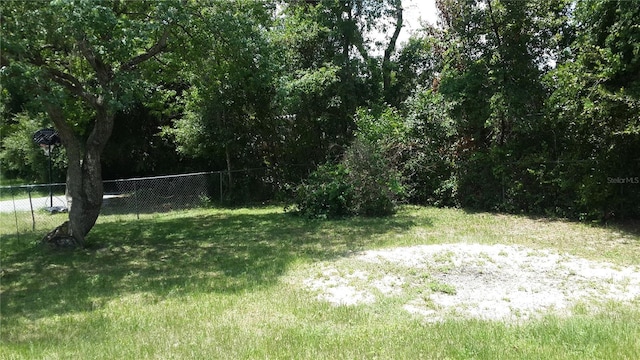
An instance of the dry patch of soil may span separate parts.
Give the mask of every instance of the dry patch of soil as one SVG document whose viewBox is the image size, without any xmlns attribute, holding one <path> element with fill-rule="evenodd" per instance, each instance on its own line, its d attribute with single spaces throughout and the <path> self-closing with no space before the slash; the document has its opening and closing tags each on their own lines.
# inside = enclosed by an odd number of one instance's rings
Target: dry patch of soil
<svg viewBox="0 0 640 360">
<path fill-rule="evenodd" d="M 338 305 L 352 305 L 375 302 L 385 298 L 393 297 L 399 299 L 404 310 L 423 317 L 428 321 L 442 321 L 448 318 L 473 318 L 489 320 L 525 320 L 539 315 L 553 312 L 562 315 L 569 315 L 575 305 L 599 306 L 608 301 L 632 302 L 640 300 L 640 270 L 637 266 L 621 267 L 608 263 L 592 261 L 548 250 L 534 250 L 520 246 L 465 244 L 442 244 L 365 251 L 335 261 L 316 264 L 303 277 L 303 286 L 310 291 L 317 293 L 317 298 Z"/>
</svg>

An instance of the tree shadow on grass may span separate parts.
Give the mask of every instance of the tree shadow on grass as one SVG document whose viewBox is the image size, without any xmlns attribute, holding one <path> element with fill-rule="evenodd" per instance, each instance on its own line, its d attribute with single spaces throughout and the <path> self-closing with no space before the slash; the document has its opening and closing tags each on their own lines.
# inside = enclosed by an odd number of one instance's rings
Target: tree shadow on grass
<svg viewBox="0 0 640 360">
<path fill-rule="evenodd" d="M 552 224 L 553 223 L 574 224 L 587 225 L 595 228 L 610 229 L 614 230 L 627 237 L 640 237 L 640 219 L 632 219 L 605 221 L 592 221 L 592 222 L 548 216 L 537 214 L 514 214 L 506 212 L 489 211 L 465 207 L 461 209 L 467 214 L 472 215 L 480 215 L 487 214 L 497 216 L 509 216 L 522 217 L 536 222 Z"/>
<path fill-rule="evenodd" d="M 44 252 L 39 248 L 20 246 L 6 242 L 2 258 L 2 287 L 0 308 L 5 326 L 24 318 L 31 320 L 61 314 L 99 309 L 110 301 L 132 294 L 144 293 L 157 300 L 167 297 L 198 293 L 235 293 L 273 285 L 293 262 L 337 257 L 384 242 L 385 234 L 405 232 L 415 225 L 411 217 L 398 216 L 385 219 L 356 219 L 336 221 L 310 221 L 277 212 L 244 212 L 226 211 L 160 218 L 97 224 L 89 236 L 90 247 L 86 250 L 63 253 Z"/>
<path fill-rule="evenodd" d="M 602 226 L 616 229 L 622 232 L 633 236 L 640 237 L 640 219 L 633 220 L 620 220 L 606 224 L 602 225 Z"/>
</svg>

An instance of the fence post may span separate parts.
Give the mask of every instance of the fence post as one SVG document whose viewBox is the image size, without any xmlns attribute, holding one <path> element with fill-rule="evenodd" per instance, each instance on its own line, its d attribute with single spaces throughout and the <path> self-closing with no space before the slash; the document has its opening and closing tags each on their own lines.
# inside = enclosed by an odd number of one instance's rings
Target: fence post
<svg viewBox="0 0 640 360">
<path fill-rule="evenodd" d="M 30 206 L 32 221 L 32 231 L 35 231 L 35 219 L 33 205 L 32 203 L 31 186 L 27 187 L 28 191 L 29 202 Z"/>
<path fill-rule="evenodd" d="M 19 227 L 18 220 L 18 216 L 15 201 L 15 192 L 13 187 L 10 188 L 11 191 L 13 203 L 14 213 L 16 228 L 16 234 L 19 242 L 20 238 Z"/>
<path fill-rule="evenodd" d="M 137 181 L 134 180 L 133 182 L 134 186 L 134 198 L 135 208 L 137 220 L 139 220 L 139 209 L 138 198 Z"/>
<path fill-rule="evenodd" d="M 220 198 L 220 202 L 222 205 L 223 201 L 223 178 L 222 171 L 220 171 L 218 172 L 219 176 L 219 182 Z"/>
</svg>

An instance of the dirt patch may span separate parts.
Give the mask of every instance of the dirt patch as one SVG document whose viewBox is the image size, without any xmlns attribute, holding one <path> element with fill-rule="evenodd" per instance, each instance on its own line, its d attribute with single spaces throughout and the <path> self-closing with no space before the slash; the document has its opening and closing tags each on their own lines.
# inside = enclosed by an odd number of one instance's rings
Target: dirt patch
<svg viewBox="0 0 640 360">
<path fill-rule="evenodd" d="M 445 244 L 364 251 L 336 261 L 317 264 L 305 277 L 303 284 L 306 289 L 317 293 L 318 299 L 338 305 L 352 305 L 375 302 L 384 298 L 393 297 L 400 299 L 404 310 L 423 317 L 428 321 L 440 321 L 451 317 L 474 318 L 490 320 L 521 320 L 552 312 L 568 316 L 576 305 L 598 306 L 609 301 L 630 302 L 640 300 L 640 269 L 636 266 L 622 267 L 609 263 L 592 261 L 548 250 L 535 250 L 518 246 L 466 244 Z"/>
</svg>

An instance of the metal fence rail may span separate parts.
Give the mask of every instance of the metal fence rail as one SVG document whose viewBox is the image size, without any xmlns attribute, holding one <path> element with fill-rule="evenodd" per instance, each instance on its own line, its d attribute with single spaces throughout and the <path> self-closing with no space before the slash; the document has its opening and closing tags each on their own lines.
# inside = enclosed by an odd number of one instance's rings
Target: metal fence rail
<svg viewBox="0 0 640 360">
<path fill-rule="evenodd" d="M 265 168 L 239 170 L 230 172 L 224 171 L 193 173 L 187 174 L 103 181 L 104 193 L 103 203 L 101 211 L 101 215 L 115 215 L 137 220 L 141 214 L 162 213 L 178 210 L 217 205 L 236 205 L 272 199 L 277 189 Z M 65 195 L 65 183 L 51 184 L 11 186 L 0 187 L 0 235 L 17 235 L 28 232 L 49 230 L 66 220 L 67 199 Z"/>
</svg>

